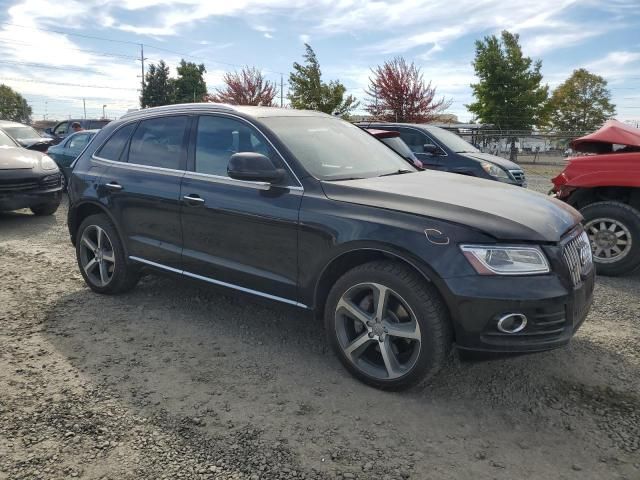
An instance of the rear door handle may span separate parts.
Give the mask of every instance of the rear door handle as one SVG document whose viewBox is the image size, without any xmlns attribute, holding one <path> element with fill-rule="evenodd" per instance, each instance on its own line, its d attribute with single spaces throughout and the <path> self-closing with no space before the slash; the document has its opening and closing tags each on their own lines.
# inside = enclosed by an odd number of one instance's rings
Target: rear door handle
<svg viewBox="0 0 640 480">
<path fill-rule="evenodd" d="M 183 196 L 183 199 L 186 200 L 187 204 L 192 206 L 203 205 L 205 202 L 205 200 L 199 196 L 195 194 L 191 194 Z"/>
<path fill-rule="evenodd" d="M 106 184 L 105 183 L 105 187 L 110 190 L 117 191 L 122 190 L 123 188 L 121 185 L 116 182 L 110 182 Z"/>
</svg>

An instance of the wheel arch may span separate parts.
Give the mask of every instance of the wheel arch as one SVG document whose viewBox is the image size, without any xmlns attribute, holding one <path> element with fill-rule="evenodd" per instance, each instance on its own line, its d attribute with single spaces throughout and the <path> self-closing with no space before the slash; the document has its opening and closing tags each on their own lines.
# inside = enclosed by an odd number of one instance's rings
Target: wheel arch
<svg viewBox="0 0 640 480">
<path fill-rule="evenodd" d="M 125 251 L 125 258 L 128 258 L 128 251 L 127 246 L 123 239 L 118 223 L 109 210 L 101 203 L 93 201 L 86 201 L 74 207 L 74 208 L 68 219 L 68 225 L 72 243 L 75 247 L 76 243 L 78 230 L 83 221 L 88 217 L 95 214 L 103 214 L 107 216 L 116 228 L 117 233 Z"/>
<path fill-rule="evenodd" d="M 313 302 L 316 318 L 323 319 L 325 302 L 331 288 L 337 279 L 353 268 L 373 261 L 390 260 L 403 264 L 415 272 L 427 282 L 433 284 L 436 290 L 442 299 L 444 304 L 449 309 L 448 303 L 439 286 L 439 279 L 435 273 L 423 265 L 405 255 L 387 248 L 374 246 L 352 248 L 332 258 L 322 270 L 315 284 Z"/>
<path fill-rule="evenodd" d="M 640 187 L 620 186 L 597 186 L 595 187 L 580 187 L 575 189 L 567 199 L 567 203 L 575 208 L 580 209 L 594 203 L 606 201 L 613 201 L 623 203 L 632 207 L 640 212 Z"/>
</svg>

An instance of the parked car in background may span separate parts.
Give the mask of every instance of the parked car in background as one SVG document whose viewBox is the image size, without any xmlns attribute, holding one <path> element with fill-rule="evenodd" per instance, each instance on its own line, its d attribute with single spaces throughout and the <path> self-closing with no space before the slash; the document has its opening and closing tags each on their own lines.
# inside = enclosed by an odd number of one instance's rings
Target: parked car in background
<svg viewBox="0 0 640 480">
<path fill-rule="evenodd" d="M 16 122 L 0 120 L 0 130 L 17 142 L 21 146 L 27 149 L 45 152 L 53 141 L 50 138 L 41 136 L 33 127 Z"/>
<path fill-rule="evenodd" d="M 104 119 L 69 119 L 56 124 L 54 127 L 45 129 L 45 134 L 49 135 L 54 139 L 54 143 L 58 143 L 69 135 L 74 132 L 71 126 L 74 123 L 79 123 L 84 130 L 99 130 L 109 123 L 112 120 Z"/>
<path fill-rule="evenodd" d="M 590 240 L 598 273 L 605 275 L 620 275 L 632 272 L 640 267 L 640 130 L 611 119 L 599 130 L 586 136 L 573 140 L 570 147 L 581 155 L 571 158 L 563 171 L 552 180 L 554 186 L 552 193 L 558 198 L 579 209 L 584 218 L 585 229 Z"/>
<path fill-rule="evenodd" d="M 360 122 L 356 125 L 367 128 L 395 131 L 399 132 L 401 138 L 423 164 L 424 168 L 444 171 L 498 181 L 509 184 L 521 186 L 526 186 L 526 180 L 524 172 L 520 166 L 515 163 L 500 157 L 482 152 L 456 134 L 442 128 L 430 125 L 380 122 Z"/>
<path fill-rule="evenodd" d="M 173 274 L 314 311 L 324 322 L 328 340 L 345 367 L 362 381 L 381 388 L 400 388 L 415 383 L 442 367 L 453 344 L 463 349 L 505 352 L 535 352 L 566 345 L 587 315 L 592 299 L 594 276 L 589 245 L 577 211 L 563 203 L 528 190 L 469 177 L 418 171 L 385 145 L 351 123 L 318 112 L 264 107 L 234 107 L 220 104 L 202 103 L 151 108 L 128 114 L 99 131 L 74 165 L 69 186 L 68 224 L 80 272 L 92 291 L 109 295 L 135 287 L 142 267 Z"/>
<path fill-rule="evenodd" d="M 71 170 L 71 164 L 88 144 L 98 130 L 83 130 L 67 136 L 63 141 L 48 148 L 47 153 L 57 164 L 63 174 L 63 178 L 66 186 Z"/>
<path fill-rule="evenodd" d="M 0 131 L 0 211 L 8 211 L 29 208 L 36 215 L 52 215 L 57 209 L 61 200 L 62 191 L 61 174 L 55 162 L 45 154 L 32 150 L 28 150 L 16 144 L 16 142 L 2 131 Z"/>
<path fill-rule="evenodd" d="M 364 129 L 369 133 L 393 150 L 412 165 L 421 170 L 424 168 L 422 163 L 400 137 L 399 132 L 393 131 L 370 129 Z"/>
</svg>

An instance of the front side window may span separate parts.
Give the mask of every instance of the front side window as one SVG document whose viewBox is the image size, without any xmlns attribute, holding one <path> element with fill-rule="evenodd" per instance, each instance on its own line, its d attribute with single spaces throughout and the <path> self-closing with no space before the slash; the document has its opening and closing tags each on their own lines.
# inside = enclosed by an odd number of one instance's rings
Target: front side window
<svg viewBox="0 0 640 480">
<path fill-rule="evenodd" d="M 304 117 L 300 116 L 289 116 L 285 117 L 265 117 L 260 120 L 272 130 L 311 174 L 321 180 L 342 180 L 354 178 L 367 178 L 394 173 L 412 168 L 401 157 L 378 140 L 355 125 L 333 117 L 315 116 Z"/>
<path fill-rule="evenodd" d="M 130 143 L 128 159 L 129 163 L 171 169 L 180 169 L 184 152 L 184 138 L 188 120 L 188 116 L 173 116 L 146 120 L 141 122 L 135 132 Z"/>
<path fill-rule="evenodd" d="M 114 133 L 100 149 L 95 155 L 101 158 L 114 161 L 120 161 L 124 148 L 128 141 L 136 125 L 134 122 L 121 128 Z"/>
<path fill-rule="evenodd" d="M 424 145 L 431 142 L 426 136 L 418 131 L 410 129 L 403 128 L 399 130 L 401 139 L 408 145 L 412 152 L 417 153 L 424 153 Z"/>
<path fill-rule="evenodd" d="M 480 152 L 477 148 L 453 132 L 437 127 L 429 127 L 429 133 L 437 139 L 441 143 L 454 152 L 459 153 L 476 153 Z"/>
<path fill-rule="evenodd" d="M 64 122 L 55 127 L 54 132 L 54 134 L 59 135 L 63 135 L 67 133 L 68 122 Z"/>
<path fill-rule="evenodd" d="M 273 150 L 265 142 L 257 131 L 245 123 L 231 118 L 210 116 L 200 116 L 198 123 L 195 153 L 195 171 L 201 173 L 220 176 L 227 176 L 227 168 L 231 155 L 240 152 L 253 152 L 262 154 L 270 158 L 277 167 L 281 167 L 279 159 Z"/>
</svg>

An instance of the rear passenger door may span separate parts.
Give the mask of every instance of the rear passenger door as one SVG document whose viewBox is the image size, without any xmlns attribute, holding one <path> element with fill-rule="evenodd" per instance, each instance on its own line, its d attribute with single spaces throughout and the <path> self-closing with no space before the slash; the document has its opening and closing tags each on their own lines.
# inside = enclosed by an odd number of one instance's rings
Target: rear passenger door
<svg viewBox="0 0 640 480">
<path fill-rule="evenodd" d="M 101 180 L 103 193 L 117 222 L 128 248 L 128 255 L 137 261 L 155 264 L 181 270 L 182 234 L 180 220 L 180 184 L 186 164 L 186 146 L 189 117 L 184 115 L 154 118 L 123 126 L 98 152 L 96 156 L 104 158 L 104 150 L 112 157 L 105 159 L 110 165 Z M 112 152 L 108 147 L 112 140 L 115 144 Z"/>
<path fill-rule="evenodd" d="M 183 266 L 188 275 L 197 276 L 214 283 L 250 291 L 255 294 L 292 302 L 297 299 L 297 235 L 298 215 L 303 189 L 276 151 L 259 131 L 243 119 L 222 115 L 201 115 L 194 126 L 190 144 L 189 169 L 182 182 Z M 230 158 L 235 152 L 259 152 L 269 157 L 277 167 L 286 169 L 288 175 L 278 186 L 266 187 L 257 183 L 232 179 L 227 175 L 227 166 Z"/>
</svg>

